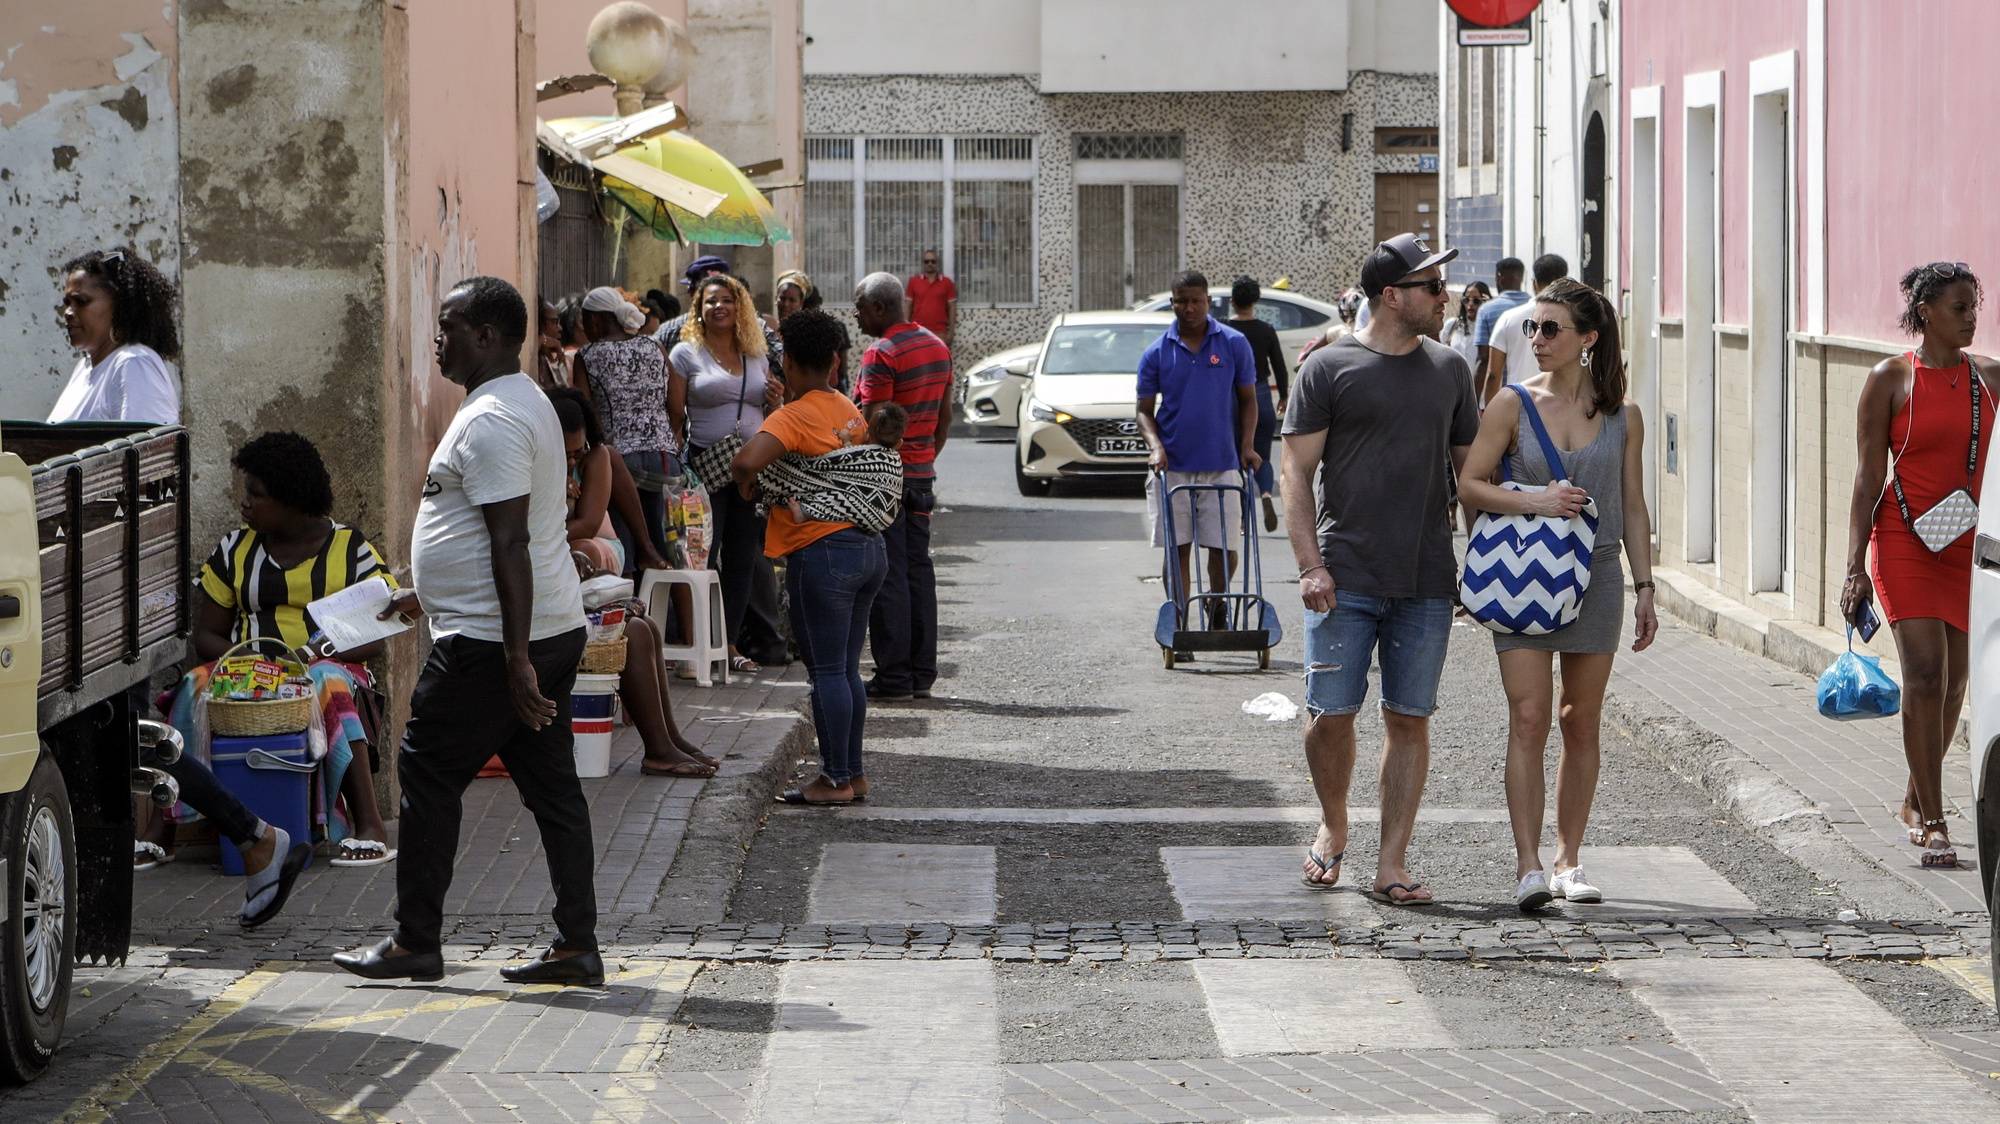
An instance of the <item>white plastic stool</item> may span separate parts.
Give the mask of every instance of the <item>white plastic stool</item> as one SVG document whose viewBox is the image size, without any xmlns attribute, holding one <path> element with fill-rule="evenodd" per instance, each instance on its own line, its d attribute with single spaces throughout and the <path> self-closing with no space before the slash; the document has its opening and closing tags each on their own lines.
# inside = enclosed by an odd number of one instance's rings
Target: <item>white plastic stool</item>
<svg viewBox="0 0 2000 1124">
<path fill-rule="evenodd" d="M 731 682 L 724 610 L 717 571 L 708 569 L 648 569 L 643 571 L 636 597 L 646 605 L 651 618 L 662 626 L 662 656 L 667 661 L 687 660 L 693 663 L 696 682 L 705 687 L 712 685 L 712 666 L 720 662 L 722 682 L 726 685 Z M 666 639 L 665 629 L 672 587 L 685 584 L 691 591 L 691 643 L 682 647 Z"/>
</svg>

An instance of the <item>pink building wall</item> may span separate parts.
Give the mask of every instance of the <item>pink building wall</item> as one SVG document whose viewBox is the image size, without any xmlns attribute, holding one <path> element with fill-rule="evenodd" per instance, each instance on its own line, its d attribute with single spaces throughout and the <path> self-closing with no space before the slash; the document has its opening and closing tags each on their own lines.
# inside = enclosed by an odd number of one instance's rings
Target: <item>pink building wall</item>
<svg viewBox="0 0 2000 1124">
<path fill-rule="evenodd" d="M 1827 162 L 1828 330 L 1831 334 L 1881 340 L 1905 339 L 1895 322 L 1902 306 L 1896 280 L 1910 267 L 1934 260 L 1966 261 L 1990 288 L 2000 283 L 2000 208 L 1993 204 L 1992 170 L 2000 160 L 2000 123 L 1986 77 L 1994 43 L 2000 39 L 2000 5 L 1987 0 L 1934 0 L 1915 5 L 1827 3 L 1828 105 Z M 1976 346 L 1985 353 L 2000 345 L 1990 334 Z"/>
<path fill-rule="evenodd" d="M 1748 255 L 1749 71 L 1751 60 L 1789 50 L 1804 51 L 1805 0 L 1676 0 L 1672 3 L 1634 0 L 1620 7 L 1623 88 L 1619 109 L 1626 199 L 1632 174 L 1631 90 L 1657 85 L 1661 87 L 1660 150 L 1660 314 L 1673 318 L 1683 314 L 1683 206 L 1685 126 L 1684 75 L 1715 70 L 1722 71 L 1722 94 L 1717 126 L 1721 135 L 1720 268 L 1722 287 L 1717 317 L 1720 322 L 1742 324 L 1749 319 Z M 1620 276 L 1629 278 L 1631 242 L 1629 208 L 1621 208 Z M 1795 134 L 1802 136 L 1807 125 L 1802 71 L 1792 107 Z M 1795 213 L 1803 215 L 1803 177 L 1800 173 Z"/>
</svg>

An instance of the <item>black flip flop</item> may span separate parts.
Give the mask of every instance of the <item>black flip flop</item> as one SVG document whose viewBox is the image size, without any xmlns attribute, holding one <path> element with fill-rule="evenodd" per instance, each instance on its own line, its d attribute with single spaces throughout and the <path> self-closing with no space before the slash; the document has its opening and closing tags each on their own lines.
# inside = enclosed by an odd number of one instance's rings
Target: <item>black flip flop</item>
<svg viewBox="0 0 2000 1124">
<path fill-rule="evenodd" d="M 255 929 L 273 918 L 281 911 L 294 887 L 298 878 L 310 861 L 312 848 L 309 843 L 299 843 L 291 846 L 280 869 L 275 897 L 261 910 L 249 918 L 239 917 L 239 925 L 246 930 Z"/>
</svg>

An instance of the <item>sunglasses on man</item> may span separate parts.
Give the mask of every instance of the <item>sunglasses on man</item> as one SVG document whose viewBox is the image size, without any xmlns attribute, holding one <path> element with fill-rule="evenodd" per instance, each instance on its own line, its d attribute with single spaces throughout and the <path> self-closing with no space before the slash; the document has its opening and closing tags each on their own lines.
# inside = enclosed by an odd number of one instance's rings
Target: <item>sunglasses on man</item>
<svg viewBox="0 0 2000 1124">
<path fill-rule="evenodd" d="M 1446 290 L 1446 282 L 1441 278 L 1434 278 L 1426 281 L 1415 281 L 1390 283 L 1387 287 L 1406 289 L 1419 288 L 1434 296 L 1442 295 Z"/>
</svg>

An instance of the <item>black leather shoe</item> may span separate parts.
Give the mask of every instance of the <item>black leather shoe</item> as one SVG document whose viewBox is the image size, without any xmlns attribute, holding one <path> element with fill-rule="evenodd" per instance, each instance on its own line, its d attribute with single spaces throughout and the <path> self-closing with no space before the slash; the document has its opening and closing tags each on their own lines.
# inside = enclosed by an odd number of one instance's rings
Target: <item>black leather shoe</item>
<svg viewBox="0 0 2000 1124">
<path fill-rule="evenodd" d="M 602 957 L 599 952 L 593 951 L 566 958 L 550 958 L 546 953 L 525 964 L 502 967 L 500 973 L 504 980 L 517 984 L 551 984 L 594 987 L 603 985 L 605 976 Z"/>
<path fill-rule="evenodd" d="M 443 964 L 440 952 L 388 955 L 394 944 L 394 938 L 386 938 L 365 949 L 337 953 L 331 958 L 335 964 L 356 975 L 374 980 L 408 979 L 419 982 L 435 982 L 443 979 Z"/>
<path fill-rule="evenodd" d="M 912 698 L 913 692 L 907 688 L 890 687 L 879 682 L 871 680 L 866 685 L 865 690 L 867 698 L 881 700 L 903 700 Z"/>
</svg>

